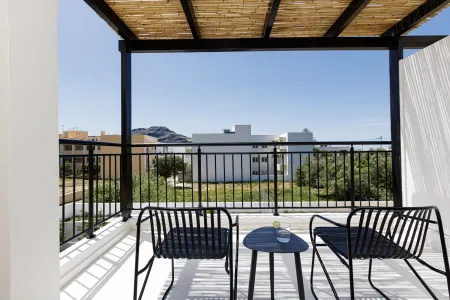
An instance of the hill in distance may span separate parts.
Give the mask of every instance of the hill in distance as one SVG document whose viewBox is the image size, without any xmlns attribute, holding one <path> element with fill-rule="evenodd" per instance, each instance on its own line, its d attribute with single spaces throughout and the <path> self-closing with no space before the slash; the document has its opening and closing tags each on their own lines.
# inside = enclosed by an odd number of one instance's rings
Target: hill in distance
<svg viewBox="0 0 450 300">
<path fill-rule="evenodd" d="M 171 130 L 164 126 L 152 126 L 148 128 L 137 128 L 132 130 L 132 134 L 135 135 L 146 135 L 157 138 L 158 142 L 165 143 L 188 143 L 192 142 L 185 136 L 181 134 L 175 132 Z"/>
</svg>

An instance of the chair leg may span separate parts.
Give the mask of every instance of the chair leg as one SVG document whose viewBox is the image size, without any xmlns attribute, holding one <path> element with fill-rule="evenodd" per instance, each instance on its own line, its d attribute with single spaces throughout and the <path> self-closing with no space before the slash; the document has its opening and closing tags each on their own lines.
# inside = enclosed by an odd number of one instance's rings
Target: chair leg
<svg viewBox="0 0 450 300">
<path fill-rule="evenodd" d="M 314 291 L 313 284 L 314 263 L 314 260 L 316 254 L 318 259 L 321 265 L 328 282 L 336 299 L 339 299 L 338 295 L 336 291 L 329 275 L 324 264 L 320 255 L 317 249 L 316 242 L 316 236 L 314 236 L 314 240 L 312 241 L 313 249 L 313 260 L 311 268 L 311 282 L 310 280 L 311 290 L 313 295 L 315 299 L 319 299 L 316 295 Z"/>
<path fill-rule="evenodd" d="M 433 298 L 433 299 L 438 300 L 438 299 L 434 293 L 433 293 L 431 289 L 422 278 L 411 264 L 407 259 L 404 259 L 404 260 L 409 267 L 422 284 Z"/>
<path fill-rule="evenodd" d="M 368 280 L 373 289 L 374 289 L 379 293 L 385 298 L 389 300 L 390 298 L 384 293 L 374 285 L 371 278 L 372 268 L 372 259 L 370 259 L 369 264 Z"/>
<path fill-rule="evenodd" d="M 162 300 L 166 299 L 167 296 L 173 285 L 174 281 L 174 259 L 172 259 L 172 272 L 171 270 L 172 275 L 172 279 L 170 284 L 163 297 L 162 296 Z"/>
<path fill-rule="evenodd" d="M 134 282 L 134 294 L 133 299 L 136 300 L 141 300 L 150 274 L 155 257 L 156 256 L 152 256 L 144 268 L 140 270 L 138 268 L 138 261 L 139 255 L 137 250 L 136 260 L 136 264 Z M 138 291 L 137 287 L 138 283 L 138 277 L 143 271 L 147 270 L 147 273 L 144 280 L 143 285 L 141 288 L 141 292 L 139 294 L 139 298 L 137 295 Z"/>
<path fill-rule="evenodd" d="M 352 259 L 350 256 L 349 263 L 349 271 L 350 289 L 350 299 L 353 300 L 355 299 L 354 286 L 354 281 L 353 266 Z"/>
</svg>

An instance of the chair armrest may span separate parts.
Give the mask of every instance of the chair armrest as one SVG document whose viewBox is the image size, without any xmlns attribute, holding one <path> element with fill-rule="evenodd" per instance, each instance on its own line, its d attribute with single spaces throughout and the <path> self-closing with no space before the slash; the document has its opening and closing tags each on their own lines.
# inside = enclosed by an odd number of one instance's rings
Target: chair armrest
<svg viewBox="0 0 450 300">
<path fill-rule="evenodd" d="M 232 224 L 232 227 L 239 227 L 239 216 L 236 216 L 235 223 Z"/>
<path fill-rule="evenodd" d="M 312 216 L 310 222 L 310 234 L 311 242 L 313 242 L 313 233 L 312 235 L 313 227 L 313 222 L 315 218 L 318 218 L 323 220 L 335 226 L 340 227 L 347 227 L 346 225 L 339 223 L 327 218 L 316 214 Z"/>
</svg>

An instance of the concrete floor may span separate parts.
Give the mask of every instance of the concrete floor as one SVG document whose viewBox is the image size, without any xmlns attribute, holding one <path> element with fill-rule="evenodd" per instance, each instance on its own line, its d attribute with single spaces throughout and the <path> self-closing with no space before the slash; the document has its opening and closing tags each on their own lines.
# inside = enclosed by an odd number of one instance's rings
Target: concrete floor
<svg viewBox="0 0 450 300">
<path fill-rule="evenodd" d="M 130 231 L 128 234 L 70 282 L 61 289 L 61 300 L 92 299 L 98 300 L 132 299 L 132 295 L 135 249 L 135 231 Z M 224 261 L 197 261 L 175 260 L 175 284 L 167 299 L 181 300 L 186 299 L 199 300 L 228 299 L 228 277 L 224 269 Z M 392 261 L 375 261 L 373 277 L 374 282 L 393 299 L 432 299 L 403 261 Z M 293 255 L 275 254 L 275 299 L 298 299 Z M 156 259 L 143 300 L 160 299 L 171 281 L 170 260 Z M 347 269 L 327 250 L 322 250 L 323 256 L 341 299 L 349 299 L 349 285 Z M 258 260 L 254 300 L 270 299 L 268 254 L 260 253 Z M 384 299 L 371 288 L 367 280 L 368 261 L 356 261 L 355 266 L 356 292 L 357 299 Z M 247 299 L 247 294 L 251 252 L 240 243 L 239 252 L 238 299 Z M 423 277 L 434 289 L 439 299 L 449 299 L 444 277 L 416 263 L 415 264 Z M 334 299 L 322 270 L 316 267 L 315 290 L 320 299 Z M 301 255 L 306 295 L 306 299 L 313 299 L 309 285 L 312 250 L 310 249 Z M 423 258 L 438 267 L 442 267 L 442 259 L 440 253 L 427 248 Z M 152 255 L 152 248 L 149 240 L 144 240 L 141 247 L 142 258 L 141 265 L 142 267 Z M 307 231 L 295 231 L 300 236 L 308 242 L 309 238 Z M 241 242 L 248 231 L 241 231 Z"/>
</svg>

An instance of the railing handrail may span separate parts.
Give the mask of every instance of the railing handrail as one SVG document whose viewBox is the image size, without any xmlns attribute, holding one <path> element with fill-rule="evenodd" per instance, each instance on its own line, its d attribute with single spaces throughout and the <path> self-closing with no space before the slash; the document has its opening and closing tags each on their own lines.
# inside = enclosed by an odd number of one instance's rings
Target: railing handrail
<svg viewBox="0 0 450 300">
<path fill-rule="evenodd" d="M 64 145 L 81 145 L 104 146 L 121 146 L 121 143 L 107 142 L 92 141 L 86 140 L 68 139 L 60 138 L 59 140 L 59 144 Z"/>
<path fill-rule="evenodd" d="M 391 145 L 391 141 L 329 141 L 321 142 L 314 141 L 312 142 L 234 142 L 212 143 L 157 143 L 153 144 L 147 143 L 136 143 L 129 145 L 132 147 L 150 147 L 148 146 L 157 147 L 206 147 L 229 146 L 258 146 L 262 145 L 273 146 L 299 146 L 322 145 L 332 146 L 339 145 L 352 147 L 350 146 L 355 145 Z"/>
</svg>

